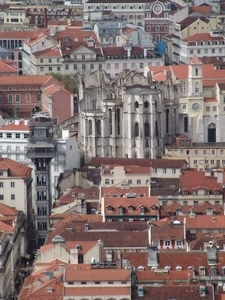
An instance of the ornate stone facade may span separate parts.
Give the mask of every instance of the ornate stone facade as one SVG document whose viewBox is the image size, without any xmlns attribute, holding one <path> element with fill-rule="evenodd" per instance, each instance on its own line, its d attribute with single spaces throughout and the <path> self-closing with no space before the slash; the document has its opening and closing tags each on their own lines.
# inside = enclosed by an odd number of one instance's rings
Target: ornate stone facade
<svg viewBox="0 0 225 300">
<path fill-rule="evenodd" d="M 79 134 L 80 146 L 86 162 L 91 156 L 114 157 L 147 158 L 155 158 L 161 156 L 163 145 L 163 136 L 162 115 L 163 105 L 161 99 L 164 98 L 157 85 L 153 83 L 150 71 L 147 77 L 137 71 L 125 70 L 119 74 L 116 78 L 110 79 L 102 69 L 97 71 L 85 73 L 80 84 L 79 97 L 80 127 Z"/>
</svg>

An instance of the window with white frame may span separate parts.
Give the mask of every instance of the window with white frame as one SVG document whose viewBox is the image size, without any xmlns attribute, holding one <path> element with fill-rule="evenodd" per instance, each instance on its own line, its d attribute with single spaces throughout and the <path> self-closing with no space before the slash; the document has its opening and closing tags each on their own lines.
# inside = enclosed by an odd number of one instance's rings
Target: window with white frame
<svg viewBox="0 0 225 300">
<path fill-rule="evenodd" d="M 169 240 L 165 240 L 164 242 L 164 246 L 167 247 L 171 247 L 171 241 Z"/>
<path fill-rule="evenodd" d="M 181 248 L 183 246 L 183 242 L 180 240 L 176 240 L 176 246 L 177 248 Z"/>
</svg>

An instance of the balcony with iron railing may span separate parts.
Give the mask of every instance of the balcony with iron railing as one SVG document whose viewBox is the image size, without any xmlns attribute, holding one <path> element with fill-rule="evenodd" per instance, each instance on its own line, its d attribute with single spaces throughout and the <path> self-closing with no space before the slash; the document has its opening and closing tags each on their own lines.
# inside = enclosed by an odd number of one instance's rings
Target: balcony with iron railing
<svg viewBox="0 0 225 300">
<path fill-rule="evenodd" d="M 40 158 L 53 158 L 55 155 L 55 148 L 53 147 L 51 148 L 31 148 L 27 149 L 26 154 L 26 155 L 29 159 Z"/>
</svg>

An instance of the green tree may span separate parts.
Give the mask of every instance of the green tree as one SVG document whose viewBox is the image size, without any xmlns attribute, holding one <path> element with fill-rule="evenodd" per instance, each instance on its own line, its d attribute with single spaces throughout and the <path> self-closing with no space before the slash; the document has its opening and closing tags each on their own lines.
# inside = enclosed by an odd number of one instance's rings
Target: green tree
<svg viewBox="0 0 225 300">
<path fill-rule="evenodd" d="M 78 75 L 76 74 L 66 74 L 64 75 L 60 73 L 56 73 L 52 72 L 47 74 L 50 75 L 54 77 L 57 80 L 64 83 L 65 88 L 72 93 L 75 94 L 78 92 Z"/>
</svg>

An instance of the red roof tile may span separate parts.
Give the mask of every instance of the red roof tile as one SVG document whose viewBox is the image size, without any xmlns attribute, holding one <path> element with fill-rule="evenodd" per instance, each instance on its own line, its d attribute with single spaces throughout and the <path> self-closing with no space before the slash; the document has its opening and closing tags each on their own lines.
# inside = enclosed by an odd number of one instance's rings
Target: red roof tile
<svg viewBox="0 0 225 300">
<path fill-rule="evenodd" d="M 27 133 L 29 132 L 29 128 L 27 124 L 26 126 L 25 123 L 22 119 L 17 126 L 17 123 L 16 122 L 0 127 L 0 132 L 10 131 L 14 131 L 27 132 Z"/>
<path fill-rule="evenodd" d="M 31 175 L 32 169 L 24 165 L 12 160 L 8 158 L 0 158 L 0 170 L 4 171 L 7 170 L 8 172 L 8 176 L 13 177 L 29 178 L 27 177 Z"/>
<path fill-rule="evenodd" d="M 193 194 L 193 190 L 202 188 L 207 187 L 207 190 L 209 190 L 209 194 L 214 194 L 215 189 L 217 189 L 222 192 L 222 188 L 221 184 L 217 182 L 217 178 L 212 173 L 210 176 L 206 175 L 204 171 L 200 171 L 189 169 L 187 170 L 183 170 L 181 175 L 180 178 L 180 183 L 181 193 L 182 195 L 183 191 L 188 191 L 188 194 L 191 195 Z"/>
</svg>

